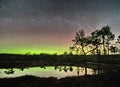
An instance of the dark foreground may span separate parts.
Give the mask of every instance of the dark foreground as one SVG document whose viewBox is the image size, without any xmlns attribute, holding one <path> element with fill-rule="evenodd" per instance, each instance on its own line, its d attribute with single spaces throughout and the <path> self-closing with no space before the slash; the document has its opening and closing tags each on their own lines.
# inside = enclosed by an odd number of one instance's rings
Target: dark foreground
<svg viewBox="0 0 120 87">
<path fill-rule="evenodd" d="M 120 75 L 119 75 L 120 73 L 114 73 L 116 74 L 108 75 L 94 75 L 74 77 L 68 77 L 60 79 L 54 78 L 53 77 L 47 78 L 40 78 L 32 76 L 26 76 L 15 78 L 4 79 L 0 79 L 0 87 L 120 87 Z"/>
</svg>

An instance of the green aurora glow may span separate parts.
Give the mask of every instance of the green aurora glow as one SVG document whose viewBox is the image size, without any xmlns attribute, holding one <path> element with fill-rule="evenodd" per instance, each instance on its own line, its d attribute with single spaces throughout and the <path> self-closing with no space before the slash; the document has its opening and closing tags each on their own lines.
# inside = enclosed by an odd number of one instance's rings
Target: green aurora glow
<svg viewBox="0 0 120 87">
<path fill-rule="evenodd" d="M 0 53 L 4 53 L 15 54 L 25 54 L 29 52 L 31 53 L 29 54 L 38 54 L 42 53 L 53 54 L 57 53 L 58 54 L 62 54 L 67 50 L 69 49 L 66 47 L 62 47 L 48 46 L 36 46 L 38 47 L 34 46 L 30 47 L 29 46 L 23 47 L 25 46 L 16 46 L 18 47 L 14 46 L 3 46 L 1 47 L 0 48 Z"/>
<path fill-rule="evenodd" d="M 52 54 L 56 53 L 59 54 L 63 54 L 64 52 L 69 50 L 69 48 L 73 43 L 72 44 L 72 39 L 74 39 L 75 32 L 79 30 L 83 30 L 87 33 L 85 34 L 89 34 L 92 32 L 97 29 L 101 29 L 101 27 L 108 25 L 112 28 L 113 34 L 114 32 L 117 37 L 119 35 L 120 29 L 120 0 L 0 0 L 0 53 L 17 54 L 25 54 L 29 52 L 31 53 L 29 54 L 38 54 L 43 53 Z"/>
</svg>

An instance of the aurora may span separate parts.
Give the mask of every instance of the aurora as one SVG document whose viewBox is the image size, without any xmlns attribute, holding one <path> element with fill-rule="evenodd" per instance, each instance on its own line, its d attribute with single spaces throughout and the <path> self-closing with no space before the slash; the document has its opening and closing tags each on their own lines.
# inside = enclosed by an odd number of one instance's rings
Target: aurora
<svg viewBox="0 0 120 87">
<path fill-rule="evenodd" d="M 44 53 L 55 54 L 53 53 L 61 54 L 65 52 L 65 51 L 69 51 L 69 48 L 72 44 L 72 40 L 74 37 L 76 32 L 80 30 L 84 30 L 88 35 L 93 31 L 99 29 L 104 26 L 106 25 L 110 25 L 112 29 L 111 28 L 112 32 L 116 34 L 116 36 L 119 35 L 120 29 L 119 30 L 120 24 L 120 16 L 119 18 L 120 12 L 120 1 L 118 0 L 67 0 L 0 0 L 0 53 L 4 53 L 23 54 L 29 52 L 32 54 L 37 54 Z"/>
</svg>

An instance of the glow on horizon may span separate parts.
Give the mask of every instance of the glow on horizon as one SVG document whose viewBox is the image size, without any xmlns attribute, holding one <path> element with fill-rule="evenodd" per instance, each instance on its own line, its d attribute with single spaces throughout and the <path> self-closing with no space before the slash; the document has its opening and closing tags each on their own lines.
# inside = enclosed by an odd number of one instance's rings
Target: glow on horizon
<svg viewBox="0 0 120 87">
<path fill-rule="evenodd" d="M 39 54 L 43 53 L 50 54 L 62 54 L 69 49 L 67 48 L 69 47 L 64 47 L 50 46 L 42 46 L 40 47 L 36 46 L 38 47 L 33 46 L 31 47 L 27 46 L 29 47 L 25 46 L 27 47 L 21 46 L 16 46 L 18 47 L 12 46 L 2 46 L 0 50 L 0 53 L 4 53 L 8 54 L 6 53 L 11 54 L 25 54 L 29 52 L 31 54 Z"/>
</svg>

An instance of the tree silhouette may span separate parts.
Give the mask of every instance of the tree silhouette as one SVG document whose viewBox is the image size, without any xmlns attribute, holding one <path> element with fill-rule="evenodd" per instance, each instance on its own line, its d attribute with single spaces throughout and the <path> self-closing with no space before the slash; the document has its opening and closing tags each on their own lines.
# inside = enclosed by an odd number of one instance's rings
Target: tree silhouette
<svg viewBox="0 0 120 87">
<path fill-rule="evenodd" d="M 116 43 L 120 44 L 120 34 L 117 39 L 117 42 Z"/>
<path fill-rule="evenodd" d="M 81 54 L 86 55 L 86 54 L 94 52 L 95 53 L 96 51 L 96 54 L 99 54 L 100 52 L 100 49 L 99 49 L 102 45 L 102 49 L 101 52 L 102 50 L 104 55 L 106 55 L 108 53 L 109 55 L 111 41 L 113 41 L 115 37 L 115 36 L 111 31 L 111 27 L 107 26 L 102 27 L 100 30 L 96 30 L 91 33 L 91 36 L 86 36 L 84 30 L 78 30 L 80 31 L 76 32 L 76 35 L 74 39 L 75 40 L 72 40 L 74 43 L 72 47 L 69 48 L 73 51 L 76 51 L 77 53 L 81 52 Z M 120 42 L 120 35 L 119 37 L 119 44 Z"/>
<path fill-rule="evenodd" d="M 72 40 L 74 43 L 72 47 L 70 47 L 70 49 L 75 50 L 77 52 L 82 51 L 82 54 L 85 55 L 90 52 L 92 51 L 88 50 L 89 47 L 91 43 L 91 37 L 89 36 L 85 36 L 85 34 L 83 30 L 79 30 L 79 32 L 76 32 L 76 35 L 74 40 Z"/>
<path fill-rule="evenodd" d="M 103 48 L 103 53 L 105 56 L 107 52 L 106 51 L 108 50 L 108 54 L 109 54 L 109 50 L 110 41 L 114 40 L 115 35 L 112 33 L 110 29 L 112 28 L 108 26 L 104 26 L 104 28 L 103 26 L 101 30 L 98 30 L 97 35 L 102 38 L 101 39 L 102 43 L 101 41 Z M 108 49 L 106 49 L 107 47 Z"/>
<path fill-rule="evenodd" d="M 117 50 L 118 48 L 117 52 L 120 52 L 120 34 L 117 39 L 116 45 L 117 43 Z"/>
<path fill-rule="evenodd" d="M 109 56 L 110 46 L 110 41 L 114 40 L 115 36 L 112 32 L 109 32 L 108 36 L 107 34 L 107 41 L 106 42 L 108 50 L 108 54 Z"/>
<path fill-rule="evenodd" d="M 115 46 L 110 46 L 110 49 L 111 53 L 115 53 L 119 51 L 119 49 Z"/>
<path fill-rule="evenodd" d="M 92 45 L 95 46 L 96 50 L 96 53 L 99 54 L 99 47 L 101 44 L 101 40 L 98 34 L 99 30 L 97 30 L 91 33 L 92 37 Z"/>
</svg>

